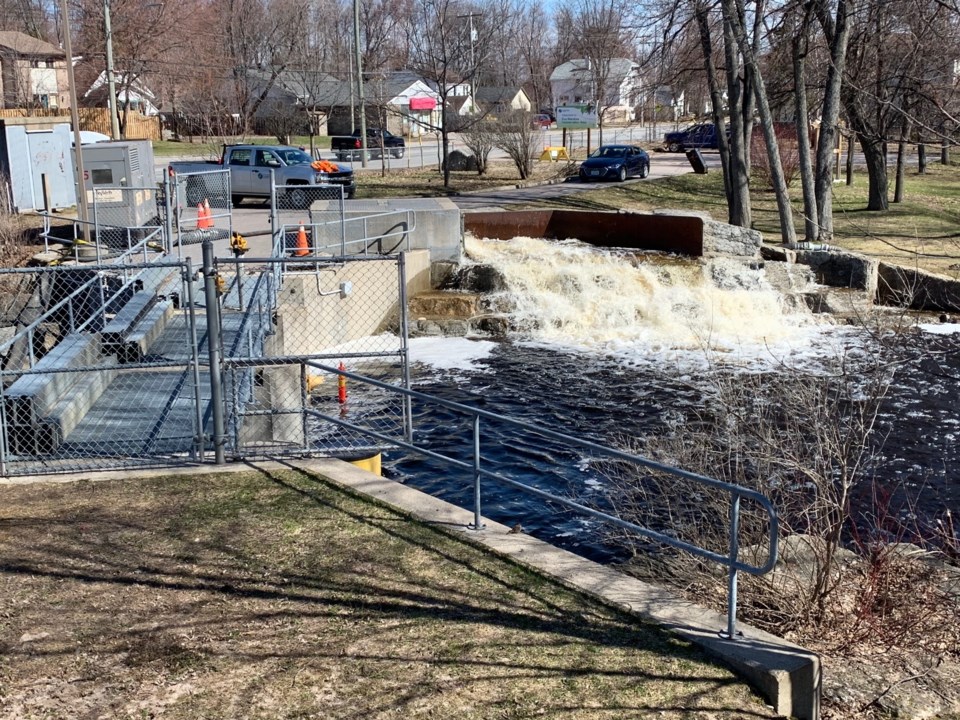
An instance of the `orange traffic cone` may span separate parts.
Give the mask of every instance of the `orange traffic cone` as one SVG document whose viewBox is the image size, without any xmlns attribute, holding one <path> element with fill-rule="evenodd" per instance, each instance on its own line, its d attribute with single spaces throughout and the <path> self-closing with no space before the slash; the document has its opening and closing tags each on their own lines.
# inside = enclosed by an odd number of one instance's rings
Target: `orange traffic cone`
<svg viewBox="0 0 960 720">
<path fill-rule="evenodd" d="M 295 248 L 293 251 L 293 255 L 298 257 L 307 256 L 310 252 L 310 248 L 304 226 L 301 222 L 297 235 Z"/>
<path fill-rule="evenodd" d="M 214 227 L 214 223 L 213 218 L 208 199 L 204 199 L 203 204 L 204 206 L 206 223 L 205 228 L 210 229 Z"/>
<path fill-rule="evenodd" d="M 197 219 L 196 230 L 202 230 L 207 228 L 207 220 L 205 208 L 203 202 L 199 202 L 197 206 Z"/>
</svg>

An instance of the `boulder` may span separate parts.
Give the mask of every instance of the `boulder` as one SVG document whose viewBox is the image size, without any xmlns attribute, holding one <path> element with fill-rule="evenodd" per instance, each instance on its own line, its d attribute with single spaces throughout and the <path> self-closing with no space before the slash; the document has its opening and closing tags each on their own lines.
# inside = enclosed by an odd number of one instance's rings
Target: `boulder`
<svg viewBox="0 0 960 720">
<path fill-rule="evenodd" d="M 446 161 L 450 171 L 471 171 L 476 172 L 478 169 L 477 159 L 472 155 L 468 155 L 458 150 L 454 150 L 449 153 Z"/>
<path fill-rule="evenodd" d="M 893 265 L 886 263 L 879 263 L 878 272 L 879 276 L 878 297 L 880 303 L 920 310 L 960 312 L 960 284 L 957 280 L 916 269 Z"/>
</svg>

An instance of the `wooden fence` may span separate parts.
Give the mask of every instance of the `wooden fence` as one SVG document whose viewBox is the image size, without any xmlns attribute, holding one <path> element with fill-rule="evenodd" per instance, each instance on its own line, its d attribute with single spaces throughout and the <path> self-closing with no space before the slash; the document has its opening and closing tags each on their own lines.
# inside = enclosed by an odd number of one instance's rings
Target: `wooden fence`
<svg viewBox="0 0 960 720">
<path fill-rule="evenodd" d="M 127 115 L 127 122 L 124 135 L 128 140 L 145 139 L 156 141 L 161 140 L 161 123 L 159 117 L 146 117 L 135 111 L 130 111 Z M 111 132 L 109 110 L 105 108 L 82 108 L 78 110 L 80 129 L 97 132 L 110 136 Z M 48 110 L 36 108 L 22 109 L 0 109 L 0 118 L 25 117 L 64 117 L 69 122 L 70 113 L 69 109 Z M 121 111 L 121 121 L 123 116 Z"/>
</svg>

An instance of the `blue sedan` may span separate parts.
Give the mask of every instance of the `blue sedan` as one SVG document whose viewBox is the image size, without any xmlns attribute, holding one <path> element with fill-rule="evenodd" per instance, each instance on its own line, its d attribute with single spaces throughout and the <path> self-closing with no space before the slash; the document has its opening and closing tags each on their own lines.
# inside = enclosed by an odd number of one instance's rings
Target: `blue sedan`
<svg viewBox="0 0 960 720">
<path fill-rule="evenodd" d="M 649 156 L 642 148 L 630 145 L 604 145 L 597 148 L 581 165 L 579 171 L 579 177 L 582 182 L 589 182 L 595 180 L 613 179 L 621 182 L 632 176 L 643 178 L 648 176 L 650 165 Z"/>
</svg>

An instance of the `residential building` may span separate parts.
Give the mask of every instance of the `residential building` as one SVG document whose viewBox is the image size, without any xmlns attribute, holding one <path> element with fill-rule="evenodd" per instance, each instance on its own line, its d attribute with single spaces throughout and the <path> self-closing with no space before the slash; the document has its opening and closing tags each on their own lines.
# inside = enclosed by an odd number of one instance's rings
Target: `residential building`
<svg viewBox="0 0 960 720">
<path fill-rule="evenodd" d="M 52 109 L 69 107 L 69 90 L 67 76 L 66 55 L 62 50 L 51 44 L 17 31 L 0 31 L 0 102 L 3 108 L 33 108 Z"/>
<path fill-rule="evenodd" d="M 639 65 L 628 58 L 611 58 L 599 67 L 587 59 L 574 59 L 557 66 L 550 76 L 551 90 L 555 107 L 569 104 L 596 103 L 604 123 L 629 121 L 634 119 L 635 109 L 642 101 L 642 84 Z M 602 92 L 602 97 L 596 97 Z"/>
</svg>

